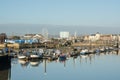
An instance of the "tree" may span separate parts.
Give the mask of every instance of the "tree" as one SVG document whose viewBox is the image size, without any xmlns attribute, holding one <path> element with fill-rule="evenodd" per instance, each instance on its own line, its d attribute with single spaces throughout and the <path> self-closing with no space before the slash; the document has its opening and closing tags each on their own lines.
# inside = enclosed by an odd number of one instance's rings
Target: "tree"
<svg viewBox="0 0 120 80">
<path fill-rule="evenodd" d="M 12 39 L 16 39 L 14 40 L 20 39 L 20 36 L 13 36 Z"/>
</svg>

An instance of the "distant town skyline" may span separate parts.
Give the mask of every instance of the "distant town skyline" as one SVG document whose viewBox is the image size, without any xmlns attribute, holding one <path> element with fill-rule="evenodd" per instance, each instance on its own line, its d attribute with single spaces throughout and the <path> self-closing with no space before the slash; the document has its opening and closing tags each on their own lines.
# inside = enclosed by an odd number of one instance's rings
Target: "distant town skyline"
<svg viewBox="0 0 120 80">
<path fill-rule="evenodd" d="M 49 35 L 60 35 L 58 34 L 62 31 L 65 31 L 70 32 L 71 35 L 73 35 L 76 31 L 77 35 L 85 35 L 94 34 L 98 32 L 104 34 L 120 34 L 120 27 L 101 27 L 97 26 L 99 27 L 91 26 L 92 27 L 84 26 L 71 26 L 57 25 L 37 24 L 0 24 L 0 33 L 7 33 L 7 35 L 19 35 L 30 34 L 34 33 L 32 34 L 41 34 L 44 32 L 42 31 L 47 31 Z"/>
</svg>

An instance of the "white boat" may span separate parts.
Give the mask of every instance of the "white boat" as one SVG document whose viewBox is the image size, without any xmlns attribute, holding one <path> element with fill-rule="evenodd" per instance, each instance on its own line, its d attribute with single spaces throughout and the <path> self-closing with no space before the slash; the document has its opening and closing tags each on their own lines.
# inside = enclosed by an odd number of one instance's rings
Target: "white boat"
<svg viewBox="0 0 120 80">
<path fill-rule="evenodd" d="M 100 52 L 105 52 L 105 48 L 100 48 Z"/>
<path fill-rule="evenodd" d="M 44 52 L 44 50 L 43 49 L 39 49 L 39 53 L 43 54 Z"/>
<path fill-rule="evenodd" d="M 55 52 L 55 53 L 59 55 L 61 52 L 61 51 L 57 49 Z"/>
<path fill-rule="evenodd" d="M 18 59 L 26 59 L 28 57 L 25 55 L 18 55 Z"/>
<path fill-rule="evenodd" d="M 28 59 L 30 54 L 29 53 L 28 51 L 24 50 L 23 50 L 17 55 L 18 59 Z"/>
<path fill-rule="evenodd" d="M 39 58 L 41 57 L 37 54 L 32 54 L 31 53 L 30 58 Z"/>
<path fill-rule="evenodd" d="M 88 49 L 84 49 L 83 50 L 82 49 L 80 53 L 81 55 L 88 54 Z"/>
<path fill-rule="evenodd" d="M 30 58 L 33 59 L 35 58 L 36 59 L 44 57 L 43 56 L 43 51 L 39 50 L 40 51 L 34 51 L 30 54 Z"/>
<path fill-rule="evenodd" d="M 91 50 L 90 48 L 89 53 L 94 53 L 96 51 L 92 49 Z"/>
</svg>

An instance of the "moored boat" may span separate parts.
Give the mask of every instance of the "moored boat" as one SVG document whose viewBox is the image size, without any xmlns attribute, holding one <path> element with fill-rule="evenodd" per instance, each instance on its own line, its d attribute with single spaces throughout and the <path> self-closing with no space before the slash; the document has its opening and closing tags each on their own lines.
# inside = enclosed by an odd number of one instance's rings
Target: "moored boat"
<svg viewBox="0 0 120 80">
<path fill-rule="evenodd" d="M 36 50 L 32 51 L 32 53 L 30 54 L 30 58 L 33 59 L 41 59 L 43 56 L 43 50 L 41 49 L 38 50 L 40 51 L 34 51 Z"/>
<path fill-rule="evenodd" d="M 59 61 L 65 61 L 67 57 L 65 54 L 60 54 L 59 59 Z"/>
<path fill-rule="evenodd" d="M 82 50 L 81 50 L 80 54 L 83 55 L 90 53 L 88 51 L 88 49 L 84 49 Z"/>
<path fill-rule="evenodd" d="M 17 55 L 18 59 L 26 59 L 28 57 L 25 55 L 18 55 L 18 57 Z"/>
</svg>

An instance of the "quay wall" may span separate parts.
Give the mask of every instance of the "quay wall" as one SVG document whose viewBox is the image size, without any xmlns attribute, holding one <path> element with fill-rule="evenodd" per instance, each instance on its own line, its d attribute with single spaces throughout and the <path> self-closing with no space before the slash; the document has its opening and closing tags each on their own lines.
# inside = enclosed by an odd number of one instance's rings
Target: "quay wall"
<svg viewBox="0 0 120 80">
<path fill-rule="evenodd" d="M 57 45 L 55 44 L 51 44 L 53 43 L 49 44 L 48 43 L 46 44 L 42 43 L 44 44 L 40 43 L 32 44 L 21 44 L 15 43 L 13 44 L 0 44 L 0 49 L 7 48 L 5 47 L 10 48 L 16 49 L 25 48 L 37 48 L 35 47 L 40 48 L 40 47 L 49 48 L 53 48 Z"/>
<path fill-rule="evenodd" d="M 0 49 L 7 47 L 6 46 L 6 44 L 0 44 Z"/>
<path fill-rule="evenodd" d="M 19 49 L 20 48 L 20 44 L 16 43 L 12 44 L 7 44 L 3 43 L 5 44 L 0 44 L 0 49 L 2 49 L 6 47 L 10 48 Z"/>
<path fill-rule="evenodd" d="M 74 43 L 70 46 L 76 47 L 85 46 L 94 46 L 92 47 L 97 46 L 95 47 L 100 46 L 113 46 L 113 44 L 109 44 L 99 43 Z"/>
<path fill-rule="evenodd" d="M 0 49 L 5 48 L 6 47 L 15 49 L 26 48 L 38 48 L 42 47 L 47 48 L 55 48 L 62 47 L 61 44 L 57 43 L 43 43 L 29 44 L 21 44 L 15 43 L 13 44 L 0 44 Z M 115 44 L 111 43 L 106 43 L 108 44 L 104 43 L 88 43 L 76 42 L 78 43 L 73 43 L 69 46 L 74 47 L 80 47 L 84 46 L 82 47 L 86 46 L 90 47 L 90 46 L 94 47 L 101 46 L 112 46 Z"/>
</svg>

